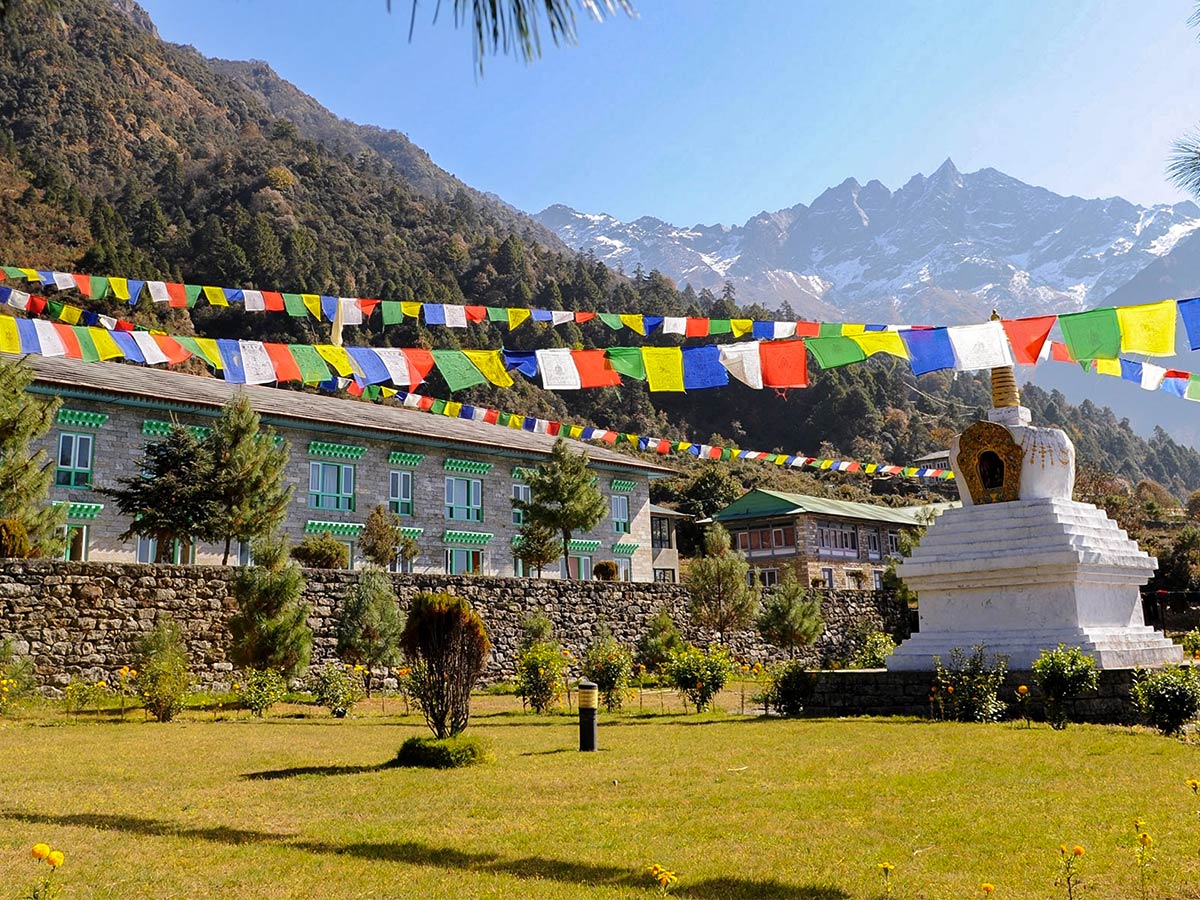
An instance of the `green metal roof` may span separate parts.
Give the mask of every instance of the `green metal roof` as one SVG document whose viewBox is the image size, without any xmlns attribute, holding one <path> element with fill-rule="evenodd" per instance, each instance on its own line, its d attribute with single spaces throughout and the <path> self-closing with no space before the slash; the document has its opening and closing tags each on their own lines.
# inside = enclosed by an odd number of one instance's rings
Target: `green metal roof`
<svg viewBox="0 0 1200 900">
<path fill-rule="evenodd" d="M 823 515 L 912 526 L 925 524 L 930 515 L 955 504 L 935 504 L 923 506 L 897 508 L 760 489 L 755 489 L 744 495 L 716 514 L 713 518 L 720 523 L 778 516 L 806 514 Z"/>
</svg>

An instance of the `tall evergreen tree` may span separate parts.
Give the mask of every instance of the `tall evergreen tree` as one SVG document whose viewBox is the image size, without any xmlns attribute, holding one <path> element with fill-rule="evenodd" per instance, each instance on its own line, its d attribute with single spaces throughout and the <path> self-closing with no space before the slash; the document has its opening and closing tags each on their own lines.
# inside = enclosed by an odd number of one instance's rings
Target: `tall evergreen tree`
<svg viewBox="0 0 1200 900">
<path fill-rule="evenodd" d="M 244 393 L 240 393 L 225 405 L 203 447 L 211 457 L 212 479 L 207 491 L 220 509 L 213 531 L 218 539 L 224 538 L 223 565 L 228 563 L 232 540 L 250 542 L 271 533 L 281 524 L 292 496 L 292 487 L 286 483 L 286 467 L 290 453 L 285 443 L 276 444 L 274 429 L 261 429 L 260 417 Z"/>
<path fill-rule="evenodd" d="M 764 602 L 756 624 L 764 640 L 788 652 L 794 658 L 797 649 L 811 644 L 819 638 L 824 629 L 819 597 L 813 595 L 797 576 L 793 567 L 785 567 L 779 583 L 770 591 Z"/>
<path fill-rule="evenodd" d="M 337 652 L 341 659 L 367 667 L 366 687 L 369 697 L 371 688 L 371 667 L 392 666 L 399 661 L 401 654 L 399 642 L 405 621 L 388 576 L 377 569 L 369 568 L 362 572 L 358 582 L 345 600 L 338 633 Z"/>
<path fill-rule="evenodd" d="M 527 521 L 521 528 L 514 550 L 514 556 L 528 567 L 536 570 L 538 579 L 542 577 L 543 568 L 562 557 L 563 546 L 557 533 L 539 522 Z"/>
<path fill-rule="evenodd" d="M 54 470 L 45 452 L 32 450 L 32 444 L 48 432 L 60 406 L 58 398 L 41 400 L 25 391 L 34 378 L 32 371 L 18 359 L 0 359 L 0 461 L 0 518 L 17 519 L 24 525 L 27 537 L 34 550 L 44 556 L 53 555 L 61 547 L 60 528 L 65 518 L 65 509 L 48 504 L 47 495 L 54 476 Z"/>
<path fill-rule="evenodd" d="M 232 587 L 239 611 L 230 619 L 229 628 L 232 636 L 231 657 L 236 663 L 249 669 L 278 671 L 286 677 L 296 677 L 307 668 L 311 654 L 312 632 L 307 624 L 308 606 L 301 601 L 305 580 L 299 567 L 289 562 L 286 544 L 282 539 L 263 538 L 253 544 L 255 565 L 239 571 Z"/>
<path fill-rule="evenodd" d="M 595 483 L 595 477 L 589 467 L 586 452 L 574 453 L 564 439 L 558 437 L 553 448 L 550 460 L 541 464 L 527 475 L 527 482 L 531 489 L 531 500 L 513 500 L 513 506 L 525 513 L 526 521 L 539 524 L 562 535 L 562 556 L 567 559 L 573 531 L 589 531 L 604 517 L 606 510 L 604 499 Z"/>
<path fill-rule="evenodd" d="M 706 555 L 693 561 L 684 579 L 691 597 L 689 610 L 694 623 L 717 632 L 719 644 L 728 632 L 742 630 L 753 622 L 759 607 L 760 591 L 756 582 L 752 582 L 747 578 L 751 568 L 744 558 L 732 550 L 728 532 L 719 525 L 713 525 L 706 535 Z"/>
<path fill-rule="evenodd" d="M 118 480 L 119 487 L 100 488 L 99 492 L 114 499 L 121 513 L 130 519 L 130 525 L 122 535 L 124 541 L 140 535 L 157 541 L 155 562 L 170 562 L 175 541 L 212 540 L 222 511 L 213 494 L 213 470 L 211 458 L 190 429 L 175 424 L 166 440 L 149 443 L 144 450 L 138 473 Z"/>
</svg>

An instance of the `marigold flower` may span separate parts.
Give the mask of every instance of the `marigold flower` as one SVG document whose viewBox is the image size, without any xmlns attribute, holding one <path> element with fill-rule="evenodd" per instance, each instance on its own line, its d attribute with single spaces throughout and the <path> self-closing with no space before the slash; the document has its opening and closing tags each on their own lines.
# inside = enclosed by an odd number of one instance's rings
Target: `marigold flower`
<svg viewBox="0 0 1200 900">
<path fill-rule="evenodd" d="M 56 868 L 62 865 L 64 861 L 64 855 L 62 851 L 54 850 L 49 853 L 45 861 L 53 868 Z"/>
<path fill-rule="evenodd" d="M 1188 779 L 1186 783 L 1191 789 L 1194 794 L 1200 792 L 1200 780 L 1194 779 Z"/>
<path fill-rule="evenodd" d="M 1079 845 L 1074 845 L 1072 853 L 1077 857 L 1082 857 L 1085 853 L 1085 849 Z"/>
<path fill-rule="evenodd" d="M 1146 832 L 1141 832 L 1138 836 L 1138 840 L 1142 847 L 1147 848 L 1147 849 L 1152 845 L 1153 841 L 1152 837 Z"/>
<path fill-rule="evenodd" d="M 49 845 L 45 843 L 36 843 L 32 849 L 31 854 L 34 859 L 43 860 L 49 856 L 51 849 Z"/>
<path fill-rule="evenodd" d="M 1028 695 L 1029 689 L 1027 685 L 1021 684 L 1017 689 L 1017 693 L 1022 696 Z"/>
<path fill-rule="evenodd" d="M 995 888 L 993 884 L 987 882 L 983 882 L 980 887 L 981 887 L 981 891 L 985 894 L 990 894 L 994 892 Z"/>
<path fill-rule="evenodd" d="M 895 865 L 889 862 L 882 862 L 878 864 L 878 868 L 885 874 L 889 874 L 895 869 Z"/>
<path fill-rule="evenodd" d="M 947 692 L 952 694 L 954 691 L 954 687 L 952 686 L 947 686 L 946 690 Z"/>
<path fill-rule="evenodd" d="M 138 675 L 138 671 L 135 669 L 130 669 L 129 673 L 131 677 L 135 677 Z"/>
</svg>

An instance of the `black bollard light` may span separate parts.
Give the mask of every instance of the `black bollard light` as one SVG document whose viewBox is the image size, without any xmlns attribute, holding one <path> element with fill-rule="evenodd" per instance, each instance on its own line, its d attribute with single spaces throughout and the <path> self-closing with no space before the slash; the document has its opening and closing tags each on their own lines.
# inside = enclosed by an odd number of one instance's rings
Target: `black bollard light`
<svg viewBox="0 0 1200 900">
<path fill-rule="evenodd" d="M 597 750 L 598 689 L 595 683 L 584 680 L 579 682 L 578 688 L 579 722 L 579 751 L 584 752 L 593 752 Z"/>
</svg>

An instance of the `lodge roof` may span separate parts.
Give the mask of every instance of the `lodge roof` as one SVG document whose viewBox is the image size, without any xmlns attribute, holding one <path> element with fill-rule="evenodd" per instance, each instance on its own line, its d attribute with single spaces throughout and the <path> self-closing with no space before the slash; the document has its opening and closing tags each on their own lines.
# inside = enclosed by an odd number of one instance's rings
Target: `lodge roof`
<svg viewBox="0 0 1200 900">
<path fill-rule="evenodd" d="M 652 515 L 667 517 L 690 519 L 692 516 L 682 512 L 655 504 L 650 504 L 649 508 Z"/>
<path fill-rule="evenodd" d="M 814 514 L 910 526 L 925 525 L 935 515 L 955 504 L 944 503 L 898 508 L 761 489 L 753 489 L 714 515 L 713 519 L 723 523 L 787 515 Z"/>
<path fill-rule="evenodd" d="M 29 355 L 25 361 L 35 374 L 33 390 L 69 398 L 93 399 L 215 417 L 222 406 L 239 392 L 244 392 L 265 423 L 345 434 L 375 433 L 377 437 L 395 436 L 411 444 L 450 445 L 513 458 L 543 457 L 550 454 L 555 437 L 463 419 L 445 417 L 400 407 L 264 386 L 230 384 L 220 379 L 203 377 L 149 367 L 107 362 L 93 362 Z M 595 466 L 640 471 L 653 477 L 673 474 L 674 470 L 605 448 L 575 441 Z"/>
</svg>

